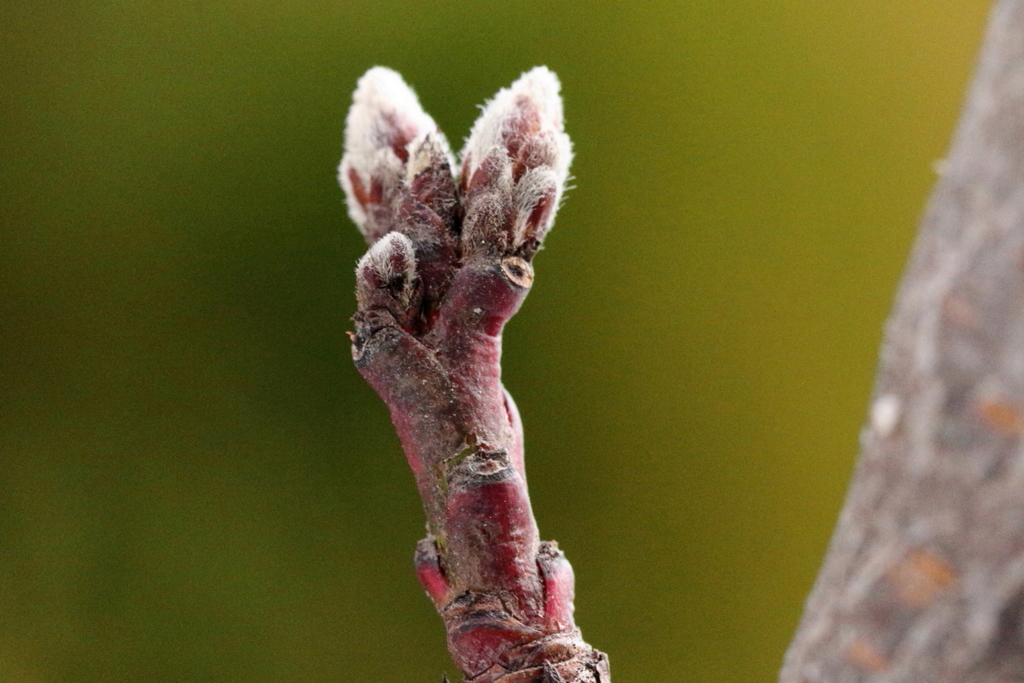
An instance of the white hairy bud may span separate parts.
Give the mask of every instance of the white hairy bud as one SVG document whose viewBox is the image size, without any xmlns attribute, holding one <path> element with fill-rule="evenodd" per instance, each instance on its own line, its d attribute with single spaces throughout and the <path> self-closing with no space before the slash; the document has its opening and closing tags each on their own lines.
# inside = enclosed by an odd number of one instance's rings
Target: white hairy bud
<svg viewBox="0 0 1024 683">
<path fill-rule="evenodd" d="M 357 299 L 360 309 L 368 307 L 381 306 L 394 309 L 396 313 L 403 311 L 409 307 L 415 293 L 415 281 L 417 273 L 413 242 L 404 234 L 391 232 L 373 244 L 367 252 L 359 261 L 356 268 Z M 396 310 L 392 303 L 398 304 Z"/>
<path fill-rule="evenodd" d="M 486 106 L 473 128 L 462 153 L 463 185 L 469 193 L 487 188 L 505 195 L 514 214 L 512 224 L 504 227 L 514 247 L 528 241 L 538 245 L 550 227 L 565 188 L 572 156 L 571 142 L 563 129 L 563 114 L 559 80 L 547 67 L 537 67 L 523 75 L 508 88 L 500 90 Z M 474 211 L 470 201 L 467 215 Z M 507 183 L 511 176 L 511 188 Z"/>
<path fill-rule="evenodd" d="M 434 121 L 422 108 L 416 95 L 396 71 L 382 67 L 373 67 L 359 80 L 346 121 L 344 153 L 339 169 L 339 180 L 345 192 L 350 216 L 370 244 L 381 237 L 391 228 L 390 221 L 394 212 L 393 203 L 406 182 L 410 166 L 422 167 L 424 154 L 440 154 L 451 160 L 447 142 Z M 420 151 L 410 160 L 411 148 Z"/>
</svg>

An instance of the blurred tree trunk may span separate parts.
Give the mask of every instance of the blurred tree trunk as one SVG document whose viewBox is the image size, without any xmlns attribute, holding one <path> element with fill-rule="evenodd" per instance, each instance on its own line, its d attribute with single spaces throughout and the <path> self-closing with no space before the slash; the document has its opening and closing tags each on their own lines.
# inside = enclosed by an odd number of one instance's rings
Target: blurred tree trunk
<svg viewBox="0 0 1024 683">
<path fill-rule="evenodd" d="M 828 553 L 780 675 L 780 683 L 870 681 L 999 683 L 1024 680 L 1024 277 L 1024 0 L 1000 0 L 995 6 L 960 124 L 925 216 L 885 334 L 869 422 L 863 432 L 859 464 Z"/>
</svg>

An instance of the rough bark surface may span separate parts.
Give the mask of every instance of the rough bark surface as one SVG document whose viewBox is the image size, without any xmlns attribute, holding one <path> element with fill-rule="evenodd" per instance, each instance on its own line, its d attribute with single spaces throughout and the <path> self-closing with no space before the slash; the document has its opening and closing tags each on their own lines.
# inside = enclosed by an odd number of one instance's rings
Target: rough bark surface
<svg viewBox="0 0 1024 683">
<path fill-rule="evenodd" d="M 780 674 L 780 683 L 845 682 L 1000 683 L 1024 680 L 1024 0 L 1002 0 L 996 4 L 958 130 L 927 211 L 885 333 L 878 377 L 855 476 L 825 561 Z"/>
</svg>

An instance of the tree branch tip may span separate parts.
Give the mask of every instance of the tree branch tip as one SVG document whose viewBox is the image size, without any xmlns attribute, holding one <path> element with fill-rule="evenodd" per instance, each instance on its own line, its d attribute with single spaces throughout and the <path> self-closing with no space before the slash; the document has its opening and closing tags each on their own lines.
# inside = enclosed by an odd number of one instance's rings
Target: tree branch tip
<svg viewBox="0 0 1024 683">
<path fill-rule="evenodd" d="M 572 622 L 574 577 L 568 561 L 554 543 L 541 543 L 526 487 L 521 423 L 514 402 L 500 382 L 501 333 L 506 322 L 517 312 L 534 281 L 532 259 L 553 222 L 571 162 L 571 143 L 564 131 L 558 79 L 546 68 L 532 69 L 488 103 L 471 132 L 460 166 L 454 164 L 445 139 L 397 72 L 375 66 L 360 79 L 351 107 L 339 177 L 353 218 L 370 247 L 356 265 L 355 333 L 349 333 L 355 366 L 388 407 L 423 501 L 429 535 L 417 545 L 414 562 L 419 581 L 445 623 L 450 653 L 469 683 L 606 683 L 607 661 L 584 642 Z"/>
</svg>

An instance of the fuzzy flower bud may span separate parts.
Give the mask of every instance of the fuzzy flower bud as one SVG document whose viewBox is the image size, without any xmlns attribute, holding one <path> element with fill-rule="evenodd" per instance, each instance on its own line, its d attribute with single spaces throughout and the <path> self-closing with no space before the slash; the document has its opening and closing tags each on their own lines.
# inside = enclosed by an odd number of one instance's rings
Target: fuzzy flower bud
<svg viewBox="0 0 1024 683">
<path fill-rule="evenodd" d="M 556 75 L 545 67 L 537 67 L 523 75 L 507 89 L 502 89 L 486 107 L 474 126 L 462 154 L 462 179 L 466 208 L 466 241 L 472 251 L 474 245 L 497 244 L 505 252 L 518 251 L 529 257 L 535 252 L 551 227 L 564 190 L 572 157 L 571 142 L 564 132 L 560 85 Z"/>
<path fill-rule="evenodd" d="M 453 165 L 446 140 L 431 117 L 424 112 L 415 94 L 398 73 L 383 67 L 373 67 L 359 80 L 346 121 L 345 152 L 339 167 L 339 180 L 345 192 L 350 216 L 370 245 L 393 228 L 399 204 L 404 198 L 408 182 L 431 163 L 445 162 Z M 410 160 L 410 149 L 415 151 Z"/>
<path fill-rule="evenodd" d="M 356 295 L 360 310 L 383 308 L 390 310 L 399 320 L 408 317 L 416 295 L 416 263 L 412 241 L 403 234 L 392 231 L 376 242 L 359 261 L 356 268 Z"/>
</svg>

